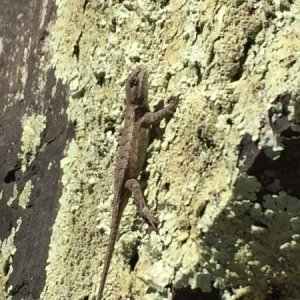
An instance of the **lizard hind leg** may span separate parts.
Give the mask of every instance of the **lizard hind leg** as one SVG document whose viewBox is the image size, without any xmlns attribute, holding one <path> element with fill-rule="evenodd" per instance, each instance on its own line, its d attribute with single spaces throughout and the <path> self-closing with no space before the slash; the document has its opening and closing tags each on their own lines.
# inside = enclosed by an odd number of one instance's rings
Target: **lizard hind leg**
<svg viewBox="0 0 300 300">
<path fill-rule="evenodd" d="M 157 220 L 147 206 L 142 191 L 139 181 L 137 179 L 131 178 L 133 179 L 128 179 L 125 183 L 125 188 L 129 190 L 132 194 L 132 195 L 137 207 L 140 214 L 153 229 L 157 232 L 158 221 Z"/>
</svg>

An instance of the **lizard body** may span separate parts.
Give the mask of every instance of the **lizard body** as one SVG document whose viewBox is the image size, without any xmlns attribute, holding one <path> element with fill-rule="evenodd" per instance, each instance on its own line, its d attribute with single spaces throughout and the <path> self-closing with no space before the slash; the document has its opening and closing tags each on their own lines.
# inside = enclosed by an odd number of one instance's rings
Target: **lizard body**
<svg viewBox="0 0 300 300">
<path fill-rule="evenodd" d="M 97 300 L 101 300 L 103 293 L 105 284 L 117 237 L 117 234 L 123 212 L 128 202 L 129 197 L 132 195 L 140 213 L 150 226 L 157 230 L 157 221 L 147 207 L 143 195 L 140 185 L 137 179 L 142 169 L 146 155 L 149 139 L 149 135 L 151 124 L 158 122 L 165 117 L 174 113 L 178 102 L 178 97 L 170 97 L 167 106 L 156 112 L 150 112 L 148 104 L 148 71 L 143 65 L 139 66 L 130 73 L 126 81 L 125 121 L 116 162 L 114 190 L 114 197 L 112 207 L 112 215 L 111 228 L 106 255 L 104 261 Z"/>
</svg>

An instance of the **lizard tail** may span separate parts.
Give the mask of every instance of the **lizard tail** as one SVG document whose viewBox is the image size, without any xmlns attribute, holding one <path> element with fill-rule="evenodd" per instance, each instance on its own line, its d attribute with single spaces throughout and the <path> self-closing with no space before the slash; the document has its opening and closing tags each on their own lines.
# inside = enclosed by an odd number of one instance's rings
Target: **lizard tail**
<svg viewBox="0 0 300 300">
<path fill-rule="evenodd" d="M 108 273 L 111 260 L 113 255 L 115 243 L 116 243 L 117 234 L 120 222 L 120 217 L 118 213 L 118 212 L 114 213 L 113 213 L 111 225 L 111 229 L 108 241 L 108 243 L 106 255 L 104 261 L 103 268 L 100 281 L 100 286 L 98 291 L 97 300 L 101 300 L 102 298 L 103 293 Z"/>
</svg>

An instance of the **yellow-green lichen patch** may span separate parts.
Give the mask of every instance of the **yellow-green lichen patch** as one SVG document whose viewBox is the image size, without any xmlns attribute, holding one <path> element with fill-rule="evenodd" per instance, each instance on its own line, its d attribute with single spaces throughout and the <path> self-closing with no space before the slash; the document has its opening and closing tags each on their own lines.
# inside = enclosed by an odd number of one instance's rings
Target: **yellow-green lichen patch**
<svg viewBox="0 0 300 300">
<path fill-rule="evenodd" d="M 13 205 L 12 204 L 16 199 L 18 195 L 18 191 L 17 184 L 14 184 L 13 187 L 13 193 L 11 197 L 7 200 L 7 205 L 9 206 Z"/>
<path fill-rule="evenodd" d="M 300 212 L 299 200 L 282 192 L 278 195 L 265 195 L 262 203 L 257 203 L 254 196 L 259 190 L 259 185 L 253 177 L 245 177 L 240 180 L 238 178 L 233 197 L 234 201 L 214 223 L 214 228 L 205 234 L 205 239 L 201 242 L 203 249 L 207 248 L 207 259 L 211 252 L 205 244 L 214 245 L 214 259 L 207 260 L 205 265 L 214 280 L 214 286 L 223 289 L 229 286 L 236 288 L 247 284 L 259 294 L 272 292 L 272 288 L 280 286 L 292 296 L 298 288 L 296 282 L 290 283 L 299 278 L 300 273 L 294 269 L 295 263 L 299 249 L 299 224 L 298 219 Z M 243 226 L 239 225 L 242 218 Z"/>
<path fill-rule="evenodd" d="M 16 248 L 14 244 L 14 241 L 16 233 L 19 229 L 21 224 L 21 219 L 17 219 L 17 226 L 11 230 L 9 237 L 8 237 L 2 241 L 0 241 L 0 289 L 1 293 L 5 299 L 11 299 L 12 296 L 9 293 L 10 287 L 7 291 L 5 287 L 10 274 L 13 272 L 12 265 L 13 257 L 16 251 Z"/>
<path fill-rule="evenodd" d="M 27 208 L 30 201 L 30 197 L 33 186 L 32 181 L 30 180 L 26 182 L 22 192 L 20 193 L 19 198 L 19 204 L 22 208 L 26 209 Z"/>
<path fill-rule="evenodd" d="M 41 135 L 46 127 L 46 117 L 43 115 L 34 114 L 30 115 L 26 114 L 22 120 L 22 128 L 23 130 L 21 140 L 21 152 L 19 156 L 22 161 L 22 171 L 24 172 L 29 164 L 34 160 L 34 158 L 38 151 L 41 141 Z"/>
</svg>

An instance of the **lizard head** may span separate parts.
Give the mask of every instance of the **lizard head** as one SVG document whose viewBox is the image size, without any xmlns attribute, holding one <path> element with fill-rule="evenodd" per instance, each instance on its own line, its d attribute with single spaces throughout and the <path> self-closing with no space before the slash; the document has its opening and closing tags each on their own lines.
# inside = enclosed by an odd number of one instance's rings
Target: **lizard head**
<svg viewBox="0 0 300 300">
<path fill-rule="evenodd" d="M 129 75 L 126 81 L 126 102 L 130 104 L 132 104 L 136 106 L 142 106 L 147 105 L 148 99 L 148 72 L 145 66 L 141 65 L 137 67 L 129 74 Z"/>
</svg>

